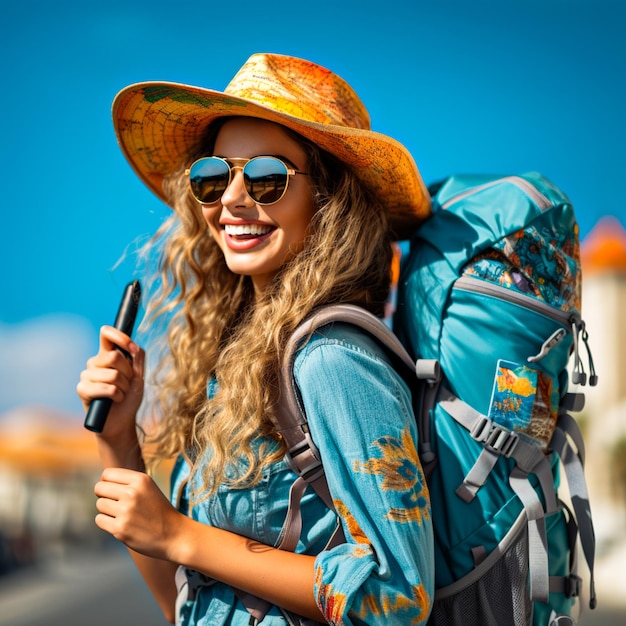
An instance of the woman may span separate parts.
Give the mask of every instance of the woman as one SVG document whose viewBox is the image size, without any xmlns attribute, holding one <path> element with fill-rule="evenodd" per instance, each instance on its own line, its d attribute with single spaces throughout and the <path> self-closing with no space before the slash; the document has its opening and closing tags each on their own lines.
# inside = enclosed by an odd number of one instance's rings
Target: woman
<svg viewBox="0 0 626 626">
<path fill-rule="evenodd" d="M 426 623 L 433 593 L 432 531 L 427 490 L 416 452 L 416 431 L 409 390 L 391 366 L 386 354 L 369 336 L 339 323 L 314 334 L 296 356 L 294 372 L 315 443 L 320 450 L 334 503 L 333 511 L 309 488 L 302 501 L 303 527 L 295 552 L 277 549 L 294 476 L 283 459 L 285 447 L 272 424 L 280 360 L 289 335 L 312 310 L 327 303 L 350 302 L 382 316 L 389 289 L 393 237 L 405 235 L 429 214 L 429 197 L 409 153 L 393 139 L 369 130 L 369 115 L 352 89 L 340 77 L 312 63 L 285 55 L 253 54 L 223 93 L 165 82 L 129 86 L 116 97 L 112 114 L 121 148 L 141 179 L 175 211 L 153 241 L 160 252 L 157 296 L 148 302 L 147 317 L 166 326 L 155 375 L 157 428 L 149 434 L 156 461 L 177 457 L 172 476 L 171 505 L 146 472 L 135 420 L 144 389 L 144 351 L 112 326 L 101 328 L 99 353 L 89 360 L 76 389 L 86 408 L 94 397 L 112 397 L 114 405 L 98 442 L 104 470 L 97 486 L 97 525 L 125 544 L 167 618 L 181 624 L 284 624 L 296 614 L 314 622 L 341 624 Z M 329 544 L 339 522 L 346 542 Z M 116 346 L 132 355 L 127 361 Z"/>
</svg>

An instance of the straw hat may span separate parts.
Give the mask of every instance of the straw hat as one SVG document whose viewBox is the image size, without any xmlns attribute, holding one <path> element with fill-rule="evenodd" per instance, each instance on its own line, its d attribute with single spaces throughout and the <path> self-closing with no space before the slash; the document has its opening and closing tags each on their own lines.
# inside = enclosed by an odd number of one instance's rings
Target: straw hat
<svg viewBox="0 0 626 626">
<path fill-rule="evenodd" d="M 302 135 L 353 168 L 354 172 L 388 209 L 396 235 L 400 239 L 408 237 L 412 231 L 430 212 L 430 197 L 411 155 L 400 143 L 389 137 L 370 130 L 370 120 L 366 109 L 354 91 L 343 79 L 324 68 L 308 61 L 284 55 L 254 54 L 246 62 L 223 92 L 170 82 L 148 82 L 130 85 L 116 95 L 112 111 L 115 129 L 122 151 L 140 178 L 163 201 L 162 179 L 186 161 L 211 122 L 223 116 L 247 116 L 279 123 Z"/>
</svg>

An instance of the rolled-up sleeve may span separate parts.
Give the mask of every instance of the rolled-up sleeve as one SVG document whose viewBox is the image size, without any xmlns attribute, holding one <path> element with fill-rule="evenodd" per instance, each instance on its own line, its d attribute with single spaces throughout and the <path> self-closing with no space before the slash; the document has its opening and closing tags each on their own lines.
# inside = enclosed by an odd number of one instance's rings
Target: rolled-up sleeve
<svg viewBox="0 0 626 626">
<path fill-rule="evenodd" d="M 346 543 L 320 553 L 316 558 L 314 590 L 318 604 L 328 623 L 337 625 L 423 624 L 427 621 L 433 597 L 434 571 L 432 526 L 428 491 L 417 453 L 417 430 L 408 388 L 388 362 L 382 350 L 373 339 L 344 325 L 338 325 L 313 338 L 299 353 L 294 372 L 308 418 L 312 437 L 320 451 L 334 505 L 344 531 Z"/>
</svg>

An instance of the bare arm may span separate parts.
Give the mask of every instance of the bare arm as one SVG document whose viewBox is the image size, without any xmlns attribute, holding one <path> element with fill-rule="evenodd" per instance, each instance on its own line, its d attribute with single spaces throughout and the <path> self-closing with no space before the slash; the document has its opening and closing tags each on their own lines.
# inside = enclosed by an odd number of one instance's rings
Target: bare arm
<svg viewBox="0 0 626 626">
<path fill-rule="evenodd" d="M 136 561 L 141 571 L 147 557 L 192 568 L 220 581 L 269 601 L 299 614 L 320 621 L 324 621 L 314 599 L 313 586 L 315 557 L 296 554 L 276 549 L 233 533 L 197 522 L 177 511 L 166 499 L 152 480 L 146 473 L 111 467 L 103 472 L 102 479 L 96 486 L 98 515 L 96 519 L 97 525 L 124 543 L 136 553 Z M 152 561 L 147 561 L 147 567 L 153 567 Z"/>
<path fill-rule="evenodd" d="M 135 425 L 135 416 L 143 396 L 144 382 L 144 352 L 126 335 L 111 327 L 106 326 L 101 329 L 99 353 L 87 361 L 87 367 L 82 373 L 76 389 L 86 411 L 91 400 L 96 397 L 111 397 L 114 401 L 102 433 L 97 436 L 99 453 L 103 468 L 123 468 L 143 472 L 145 468 Z M 129 554 L 168 621 L 173 623 L 176 591 L 174 578 L 177 565 L 172 563 L 140 554 L 129 548 Z M 125 358 L 115 348 L 116 344 L 132 355 L 132 363 Z"/>
<path fill-rule="evenodd" d="M 101 329 L 100 349 L 98 355 L 90 359 L 76 389 L 86 408 L 93 397 L 111 397 L 114 401 L 103 432 L 98 437 L 99 452 L 104 469 L 101 480 L 95 486 L 98 513 L 95 523 L 127 546 L 134 562 L 167 619 L 173 623 L 176 592 L 174 575 L 178 565 L 195 569 L 211 577 L 304 616 L 324 621 L 315 601 L 313 587 L 315 558 L 278 550 L 232 533 L 196 522 L 176 510 L 146 473 L 135 427 L 135 416 L 143 394 L 144 353 L 125 335 L 110 327 Z M 115 349 L 116 344 L 134 356 L 131 364 Z"/>
</svg>

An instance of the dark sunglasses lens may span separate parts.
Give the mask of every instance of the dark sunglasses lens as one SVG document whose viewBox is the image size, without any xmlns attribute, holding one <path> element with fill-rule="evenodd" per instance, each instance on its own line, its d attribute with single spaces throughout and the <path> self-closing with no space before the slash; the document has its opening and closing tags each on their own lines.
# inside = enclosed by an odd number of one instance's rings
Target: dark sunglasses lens
<svg viewBox="0 0 626 626">
<path fill-rule="evenodd" d="M 281 199 L 287 187 L 288 173 L 286 166 L 280 160 L 270 157 L 261 157 L 253 159 L 246 164 L 243 171 L 246 188 L 253 199 L 260 204 L 269 204 L 274 203 Z"/>
<path fill-rule="evenodd" d="M 225 191 L 229 183 L 230 177 L 230 171 L 227 163 L 217 158 L 209 157 L 198 160 L 191 166 L 189 176 L 190 184 L 192 192 L 199 202 L 208 204 L 213 203 L 219 200 Z"/>
</svg>

